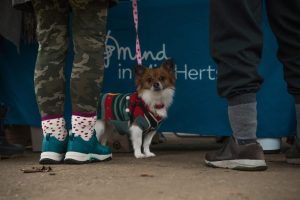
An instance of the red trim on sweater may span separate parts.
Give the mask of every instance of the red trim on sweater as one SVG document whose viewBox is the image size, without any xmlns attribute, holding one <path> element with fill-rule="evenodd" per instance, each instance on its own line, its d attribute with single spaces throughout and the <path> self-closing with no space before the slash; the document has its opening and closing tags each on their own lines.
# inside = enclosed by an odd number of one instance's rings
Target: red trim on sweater
<svg viewBox="0 0 300 200">
<path fill-rule="evenodd" d="M 114 116 L 112 111 L 111 106 L 113 99 L 111 95 L 109 94 L 105 100 L 104 107 L 105 105 L 105 119 L 110 120 L 114 119 Z"/>
</svg>

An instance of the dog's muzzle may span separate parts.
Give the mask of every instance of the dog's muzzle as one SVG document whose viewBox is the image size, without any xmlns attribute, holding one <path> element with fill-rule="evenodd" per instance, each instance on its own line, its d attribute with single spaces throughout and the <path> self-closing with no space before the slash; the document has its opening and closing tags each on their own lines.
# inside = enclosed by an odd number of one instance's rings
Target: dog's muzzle
<svg viewBox="0 0 300 200">
<path fill-rule="evenodd" d="M 153 85 L 153 90 L 156 91 L 160 91 L 162 89 L 159 82 L 155 82 Z"/>
</svg>

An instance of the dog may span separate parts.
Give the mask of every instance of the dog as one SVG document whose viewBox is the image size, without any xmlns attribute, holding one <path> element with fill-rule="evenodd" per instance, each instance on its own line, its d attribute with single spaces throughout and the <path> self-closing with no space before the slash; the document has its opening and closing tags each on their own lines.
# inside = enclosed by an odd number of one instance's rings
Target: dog
<svg viewBox="0 0 300 200">
<path fill-rule="evenodd" d="M 129 134 L 136 159 L 137 158 L 142 158 L 153 157 L 156 155 L 150 151 L 150 147 L 151 141 L 162 121 L 167 118 L 167 112 L 173 101 L 175 90 L 175 65 L 172 59 L 167 59 L 158 68 L 149 68 L 142 65 L 137 65 L 135 68 L 135 76 L 136 92 L 125 94 L 114 94 L 110 93 L 100 94 L 100 98 L 98 108 L 97 122 L 95 128 L 97 137 L 100 138 L 102 144 L 106 144 L 111 129 L 115 128 L 120 135 Z"/>
</svg>

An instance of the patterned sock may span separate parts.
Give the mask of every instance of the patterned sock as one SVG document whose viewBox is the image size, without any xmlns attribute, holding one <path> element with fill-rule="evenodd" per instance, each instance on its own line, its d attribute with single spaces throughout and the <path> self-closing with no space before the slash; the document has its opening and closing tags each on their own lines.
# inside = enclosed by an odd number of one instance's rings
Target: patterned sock
<svg viewBox="0 0 300 200">
<path fill-rule="evenodd" d="M 94 132 L 95 125 L 97 116 L 96 117 L 96 113 L 73 113 L 72 118 L 72 133 L 74 133 L 74 136 L 80 136 L 83 140 L 88 141 L 92 136 Z"/>
<path fill-rule="evenodd" d="M 67 131 L 65 127 L 65 121 L 63 117 L 61 116 L 46 116 L 42 118 L 42 127 L 44 138 L 49 132 L 50 136 L 54 137 L 58 140 L 60 141 L 64 141 L 65 140 L 67 135 Z"/>
<path fill-rule="evenodd" d="M 257 119 L 257 113 L 256 104 L 257 106 L 256 98 L 256 94 L 254 93 L 248 93 L 250 94 L 239 95 L 232 98 L 228 99 L 228 111 L 230 124 L 233 132 L 233 136 L 237 139 L 240 144 L 245 144 L 249 143 L 256 142 Z"/>
</svg>

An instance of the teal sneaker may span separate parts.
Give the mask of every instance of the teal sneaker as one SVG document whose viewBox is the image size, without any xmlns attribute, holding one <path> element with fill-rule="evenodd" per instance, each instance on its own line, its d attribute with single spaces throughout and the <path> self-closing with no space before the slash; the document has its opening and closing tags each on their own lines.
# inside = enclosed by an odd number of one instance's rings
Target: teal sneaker
<svg viewBox="0 0 300 200">
<path fill-rule="evenodd" d="M 57 139 L 49 133 L 48 132 L 44 138 L 43 137 L 42 148 L 42 152 L 41 154 L 39 163 L 42 164 L 58 164 L 62 162 L 64 158 L 65 152 L 66 154 L 68 138 L 66 138 L 62 141 L 61 141 Z"/>
<path fill-rule="evenodd" d="M 107 161 L 112 159 L 112 155 L 111 148 L 108 146 L 104 146 L 99 143 L 95 133 L 94 131 L 91 138 L 87 141 L 83 140 L 80 136 L 74 136 L 73 132 L 69 137 L 68 148 L 67 152 L 65 156 L 64 162 L 68 164 L 80 164 L 94 162 Z"/>
</svg>

